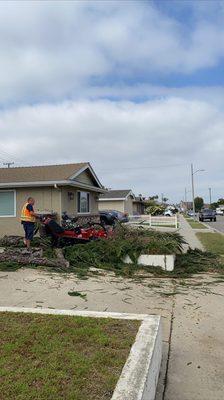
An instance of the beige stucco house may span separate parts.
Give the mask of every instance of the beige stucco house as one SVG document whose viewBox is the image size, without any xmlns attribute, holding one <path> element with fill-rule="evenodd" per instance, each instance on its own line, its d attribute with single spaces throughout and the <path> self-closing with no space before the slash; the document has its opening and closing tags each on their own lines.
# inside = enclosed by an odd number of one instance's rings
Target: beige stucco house
<svg viewBox="0 0 224 400">
<path fill-rule="evenodd" d="M 134 200 L 133 201 L 133 215 L 143 215 L 145 212 L 145 202 L 144 198 L 140 195 L 139 196 L 135 196 Z"/>
<path fill-rule="evenodd" d="M 52 212 L 57 213 L 57 217 L 59 221 L 64 210 L 69 214 L 73 215 L 88 216 L 98 213 L 98 200 L 99 194 L 106 192 L 89 163 L 78 163 L 76 164 L 55 165 L 8 168 L 0 168 L 0 236 L 22 234 L 23 231 L 20 222 L 20 217 L 21 209 L 27 198 L 31 196 L 35 198 L 35 212 Z"/>
<path fill-rule="evenodd" d="M 133 193 L 130 189 L 125 189 L 127 190 L 110 190 L 107 192 L 99 196 L 99 210 L 114 210 L 123 212 L 128 214 L 131 215 L 133 214 L 133 202 L 135 198 L 134 194 Z"/>
</svg>

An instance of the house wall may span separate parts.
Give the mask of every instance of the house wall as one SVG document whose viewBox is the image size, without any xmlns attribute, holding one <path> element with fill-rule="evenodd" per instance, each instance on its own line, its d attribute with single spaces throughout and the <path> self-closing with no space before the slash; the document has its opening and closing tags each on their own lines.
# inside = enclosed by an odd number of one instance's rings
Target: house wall
<svg viewBox="0 0 224 400">
<path fill-rule="evenodd" d="M 79 182 L 90 185 L 95 185 L 95 183 L 91 175 L 88 171 L 85 171 L 83 172 L 76 178 L 75 179 L 76 182 Z"/>
<path fill-rule="evenodd" d="M 99 210 L 114 210 L 123 212 L 127 213 L 131 215 L 133 214 L 133 201 L 132 196 L 127 196 L 129 197 L 125 200 L 109 200 L 111 201 L 104 200 L 106 201 L 100 200 L 99 203 Z"/>
<path fill-rule="evenodd" d="M 33 197 L 35 201 L 34 209 L 36 212 L 41 211 L 57 212 L 59 221 L 63 211 L 67 211 L 68 214 L 75 215 L 77 214 L 77 193 L 78 189 L 74 189 L 68 186 L 69 187 L 64 187 L 55 189 L 54 187 L 30 188 L 20 188 L 16 189 L 16 217 L 0 217 L 0 237 L 7 235 L 23 235 L 23 228 L 20 222 L 21 210 L 26 201 L 28 197 Z M 89 190 L 90 196 L 90 214 L 98 214 L 98 208 L 97 193 Z M 69 201 L 68 192 L 74 193 L 74 199 Z"/>
<path fill-rule="evenodd" d="M 16 189 L 16 217 L 0 217 L 0 237 L 7 235 L 18 235 L 23 234 L 23 229 L 21 225 L 20 220 L 21 210 L 26 201 L 28 197 L 33 197 L 35 200 L 35 205 L 34 207 L 35 211 L 53 211 L 61 215 L 60 189 L 56 189 L 52 187 L 40 188 L 20 188 Z"/>
<path fill-rule="evenodd" d="M 98 202 L 99 210 L 114 210 L 124 212 L 125 210 L 125 208 L 124 201 L 116 200 L 106 201 L 101 200 Z"/>
<path fill-rule="evenodd" d="M 139 212 L 139 210 L 138 203 L 133 203 L 133 214 L 138 214 Z"/>
<path fill-rule="evenodd" d="M 129 215 L 133 215 L 133 200 L 132 196 L 127 196 L 129 197 L 125 200 L 124 205 L 124 212 L 128 213 Z"/>
<path fill-rule="evenodd" d="M 99 197 L 98 193 L 92 192 L 90 192 L 90 201 L 91 213 L 96 214 L 98 214 L 99 210 L 98 203 L 99 205 L 98 201 L 98 197 Z"/>
<path fill-rule="evenodd" d="M 140 215 L 144 214 L 145 209 L 144 204 L 143 204 L 139 202 L 133 202 L 133 214 L 135 215 L 140 214 Z"/>
<path fill-rule="evenodd" d="M 61 208 L 62 212 L 66 211 L 69 215 L 77 215 L 78 204 L 77 203 L 77 192 L 78 194 L 79 189 L 75 189 L 68 186 L 69 187 L 63 187 L 61 190 Z M 90 195 L 90 214 L 94 214 L 98 213 L 98 200 L 97 202 L 98 197 L 97 193 L 91 191 L 87 191 Z M 68 193 L 72 193 L 73 195 L 73 199 L 69 199 Z M 82 189 L 81 189 L 79 190 L 83 191 L 86 191 Z"/>
</svg>

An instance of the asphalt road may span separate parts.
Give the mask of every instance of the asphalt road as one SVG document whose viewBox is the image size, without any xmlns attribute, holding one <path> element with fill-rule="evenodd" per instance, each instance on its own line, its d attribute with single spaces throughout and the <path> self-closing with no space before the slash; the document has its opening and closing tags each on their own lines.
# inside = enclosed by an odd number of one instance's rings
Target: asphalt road
<svg viewBox="0 0 224 400">
<path fill-rule="evenodd" d="M 217 218 L 216 222 L 205 221 L 205 223 L 209 225 L 212 228 L 216 229 L 221 232 L 224 233 L 224 216 L 217 216 Z"/>
</svg>

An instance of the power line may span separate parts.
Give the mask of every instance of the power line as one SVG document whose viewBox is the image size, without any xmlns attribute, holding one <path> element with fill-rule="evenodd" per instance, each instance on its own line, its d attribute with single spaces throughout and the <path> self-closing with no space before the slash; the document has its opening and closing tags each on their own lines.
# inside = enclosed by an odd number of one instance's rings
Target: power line
<svg viewBox="0 0 224 400">
<path fill-rule="evenodd" d="M 24 162 L 16 156 L 14 156 L 16 155 L 8 152 L 7 152 L 0 147 L 0 155 L 3 155 L 3 158 L 1 156 L 0 158 L 5 160 L 13 159 L 18 162 Z"/>
<path fill-rule="evenodd" d="M 125 169 L 126 170 L 131 170 L 146 169 L 150 169 L 165 168 L 172 167 L 185 166 L 189 164 L 185 163 L 187 164 L 182 164 L 183 163 L 179 164 L 170 164 L 166 165 L 148 166 L 130 167 L 119 167 L 111 169 L 97 169 L 102 172 L 107 171 L 113 171 L 118 170 L 120 171 Z"/>
<path fill-rule="evenodd" d="M 6 165 L 9 169 L 11 166 L 12 164 L 13 166 L 14 162 L 4 162 L 3 165 Z"/>
</svg>

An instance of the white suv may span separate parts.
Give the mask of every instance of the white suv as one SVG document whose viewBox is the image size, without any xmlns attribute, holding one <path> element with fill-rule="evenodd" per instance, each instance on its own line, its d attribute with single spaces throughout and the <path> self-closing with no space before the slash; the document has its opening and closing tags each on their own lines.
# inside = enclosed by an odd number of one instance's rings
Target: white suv
<svg viewBox="0 0 224 400">
<path fill-rule="evenodd" d="M 164 215 L 165 216 L 169 216 L 169 217 L 173 216 L 173 212 L 169 209 L 167 210 L 165 210 Z"/>
<path fill-rule="evenodd" d="M 220 209 L 222 208 L 216 208 L 216 215 L 222 215 L 223 216 L 224 215 L 224 211 L 222 210 Z"/>
</svg>

